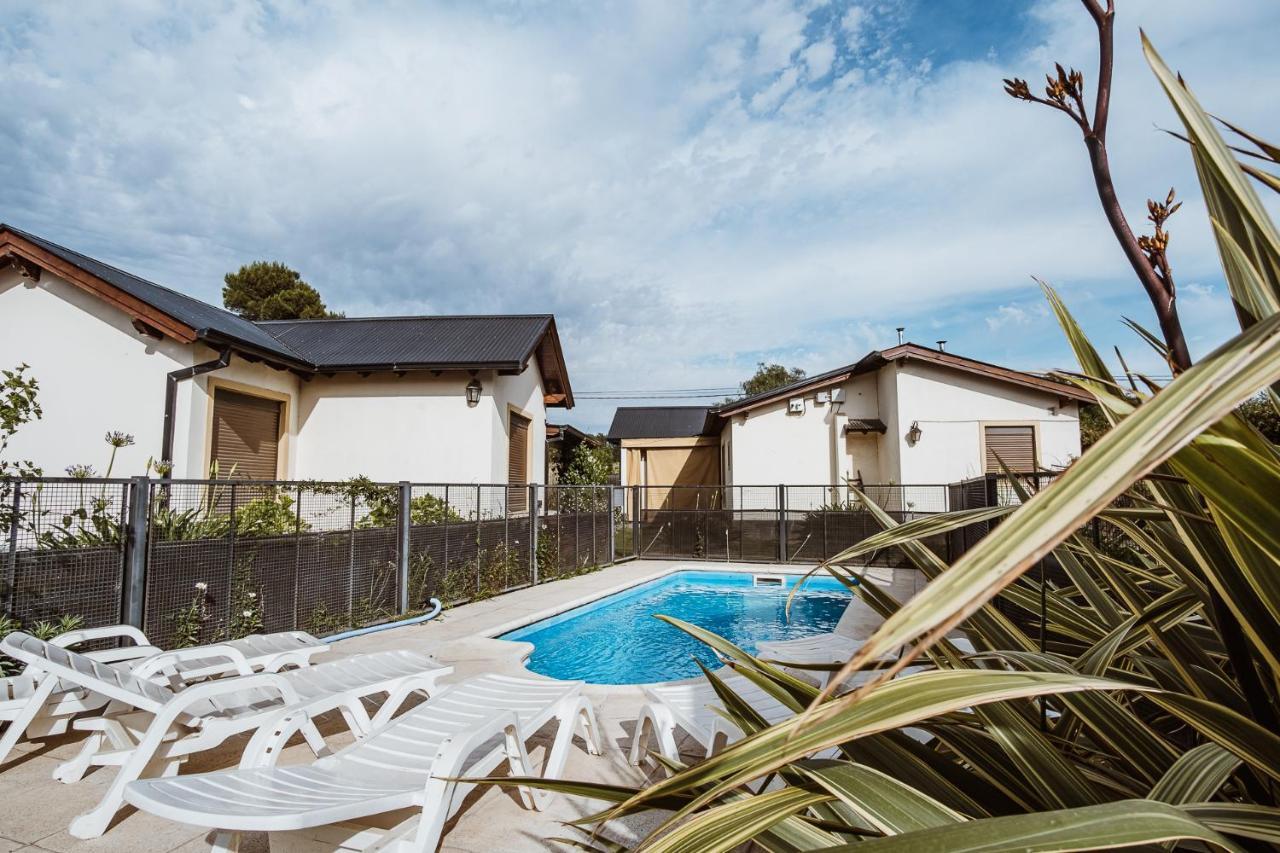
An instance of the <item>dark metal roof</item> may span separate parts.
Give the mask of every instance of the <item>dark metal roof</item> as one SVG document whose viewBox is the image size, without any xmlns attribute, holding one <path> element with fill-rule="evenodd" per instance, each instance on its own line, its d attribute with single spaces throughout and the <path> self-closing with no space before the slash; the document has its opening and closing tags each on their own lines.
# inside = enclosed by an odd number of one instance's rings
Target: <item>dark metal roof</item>
<svg viewBox="0 0 1280 853">
<path fill-rule="evenodd" d="M 618 407 L 606 438 L 610 441 L 644 438 L 674 438 L 718 435 L 719 427 L 711 408 L 704 406 L 655 406 L 651 407 Z"/>
<path fill-rule="evenodd" d="M 258 323 L 259 327 L 289 349 L 298 353 L 320 370 L 333 369 L 414 367 L 447 369 L 484 368 L 520 370 L 525 366 L 550 327 L 552 315 L 505 315 L 501 316 L 438 316 L 276 321 Z"/>
<path fill-rule="evenodd" d="M 545 424 L 547 441 L 552 442 L 563 441 L 567 439 L 576 442 L 584 442 L 594 446 L 601 446 L 601 441 L 596 435 L 588 434 L 569 424 L 560 424 L 549 423 Z"/>
<path fill-rule="evenodd" d="M 0 223 L 0 231 L 9 231 L 68 263 L 85 271 L 194 329 L 203 337 L 220 337 L 231 343 L 241 343 L 278 357 L 292 364 L 300 360 L 299 355 L 255 324 L 232 313 L 124 271 L 40 237 Z"/>
<path fill-rule="evenodd" d="M 875 432 L 883 434 L 887 432 L 887 426 L 881 419 L 861 418 L 849 418 L 844 428 L 845 433 L 866 433 Z"/>
<path fill-rule="evenodd" d="M 520 372 L 537 353 L 547 391 L 572 407 L 572 395 L 552 315 L 432 316 L 279 321 L 256 323 L 32 234 L 0 223 L 0 233 L 8 232 L 193 330 L 196 338 L 218 347 L 229 346 L 245 355 L 302 372 L 391 369 L 490 369 Z"/>
</svg>

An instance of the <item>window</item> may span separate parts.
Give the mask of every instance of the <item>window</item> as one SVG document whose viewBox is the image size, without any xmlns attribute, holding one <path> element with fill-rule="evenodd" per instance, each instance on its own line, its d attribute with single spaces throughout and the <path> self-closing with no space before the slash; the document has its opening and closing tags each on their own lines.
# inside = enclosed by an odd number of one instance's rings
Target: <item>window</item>
<svg viewBox="0 0 1280 853">
<path fill-rule="evenodd" d="M 1037 458 L 1035 442 L 1035 430 L 1033 426 L 985 426 L 984 430 L 985 444 L 985 469 L 987 473 L 1002 473 L 1001 462 L 1009 469 L 1016 472 L 1034 472 L 1037 468 Z"/>
<path fill-rule="evenodd" d="M 277 479 L 280 426 L 281 402 L 220 389 L 215 391 L 211 459 L 218 465 L 218 477 L 223 478 L 272 480 Z"/>
<path fill-rule="evenodd" d="M 530 419 L 511 411 L 509 415 L 508 496 L 509 511 L 520 512 L 528 510 L 528 464 Z"/>
</svg>

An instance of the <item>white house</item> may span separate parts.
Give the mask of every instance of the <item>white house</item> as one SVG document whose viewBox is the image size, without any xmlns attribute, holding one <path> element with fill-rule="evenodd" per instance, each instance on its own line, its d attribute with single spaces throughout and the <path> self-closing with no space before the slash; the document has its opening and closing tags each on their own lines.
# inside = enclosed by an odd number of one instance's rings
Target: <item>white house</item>
<svg viewBox="0 0 1280 853">
<path fill-rule="evenodd" d="M 103 474 L 108 450 L 102 436 L 110 429 L 132 434 L 137 444 L 120 452 L 113 475 L 141 475 L 148 458 L 173 460 L 173 477 L 203 478 L 216 461 L 221 475 L 265 479 L 337 479 L 361 475 L 384 481 L 507 483 L 541 482 L 545 468 L 546 411 L 550 407 L 572 408 L 573 395 L 552 315 L 399 317 L 255 323 L 27 233 L 0 224 L 0 367 L 27 363 L 38 382 L 43 419 L 20 429 L 7 450 L 13 458 L 30 459 L 54 477 L 74 463 L 92 464 Z"/>
<path fill-rule="evenodd" d="M 1000 470 L 997 457 L 1018 472 L 1063 467 L 1080 454 L 1079 404 L 1090 399 L 1083 391 L 1043 376 L 1012 370 L 932 348 L 907 343 L 868 355 L 854 363 L 792 384 L 716 407 L 627 407 L 618 409 L 608 436 L 623 448 L 623 484 L 827 485 L 848 482 L 903 485 L 948 484 Z"/>
</svg>

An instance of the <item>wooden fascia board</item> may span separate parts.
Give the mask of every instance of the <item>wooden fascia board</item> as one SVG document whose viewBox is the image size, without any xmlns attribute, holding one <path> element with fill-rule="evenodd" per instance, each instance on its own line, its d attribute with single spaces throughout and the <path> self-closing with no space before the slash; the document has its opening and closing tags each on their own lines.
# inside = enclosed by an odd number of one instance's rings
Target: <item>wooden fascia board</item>
<svg viewBox="0 0 1280 853">
<path fill-rule="evenodd" d="M 657 448 L 674 448 L 719 445 L 720 441 L 719 437 L 713 436 L 695 436 L 693 437 L 650 438 L 620 439 L 620 446 L 625 449 L 632 448 L 638 449 Z"/>
<path fill-rule="evenodd" d="M 544 405 L 562 406 L 567 409 L 574 407 L 574 399 L 566 365 L 554 317 L 550 317 L 546 328 L 537 346 L 539 366 L 544 375 L 542 380 L 546 381 L 547 365 L 543 352 L 547 351 L 561 388 L 560 394 L 544 394 Z M 555 402 L 550 402 L 551 398 L 561 398 Z"/>
<path fill-rule="evenodd" d="M 11 233 L 0 236 L 0 254 L 12 253 L 60 277 L 78 287 L 102 299 L 135 320 L 141 320 L 172 338 L 185 343 L 195 342 L 198 337 L 196 330 L 128 293 L 22 238 Z"/>
</svg>

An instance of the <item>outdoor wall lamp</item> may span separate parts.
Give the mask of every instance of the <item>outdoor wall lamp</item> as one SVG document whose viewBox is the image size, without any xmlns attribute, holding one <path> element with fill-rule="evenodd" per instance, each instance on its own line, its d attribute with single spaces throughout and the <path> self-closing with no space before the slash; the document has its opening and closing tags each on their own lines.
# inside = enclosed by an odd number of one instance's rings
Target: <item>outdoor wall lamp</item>
<svg viewBox="0 0 1280 853">
<path fill-rule="evenodd" d="M 470 407 L 476 407 L 480 401 L 482 386 L 478 379 L 473 376 L 466 386 L 465 391 L 467 405 Z"/>
<path fill-rule="evenodd" d="M 913 446 L 919 442 L 922 436 L 922 430 L 917 421 L 914 420 L 906 436 L 909 444 Z"/>
</svg>

